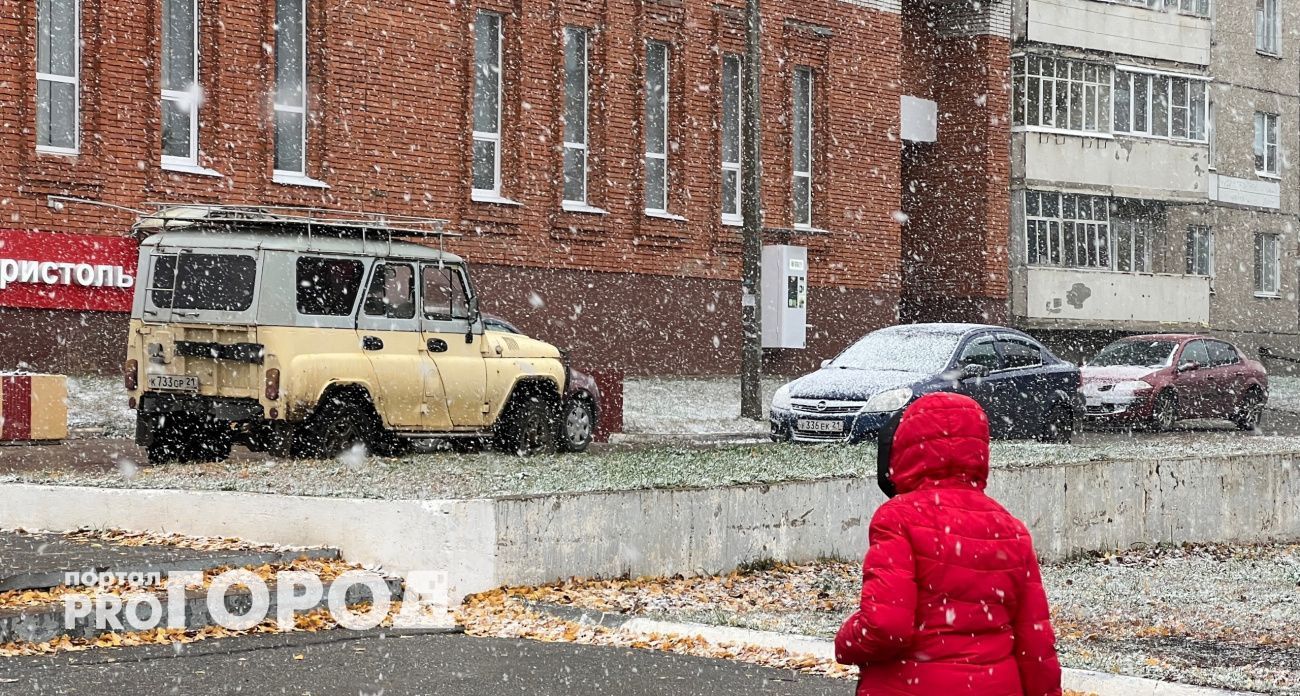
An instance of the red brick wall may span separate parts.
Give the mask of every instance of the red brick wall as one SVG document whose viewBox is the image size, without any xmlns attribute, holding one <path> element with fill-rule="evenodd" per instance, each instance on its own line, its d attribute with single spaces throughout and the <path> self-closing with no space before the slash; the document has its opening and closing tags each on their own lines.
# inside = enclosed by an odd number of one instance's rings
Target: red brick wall
<svg viewBox="0 0 1300 696">
<path fill-rule="evenodd" d="M 935 30 L 944 22 L 934 14 L 944 8 L 913 6 L 905 15 L 904 74 L 908 93 L 938 102 L 938 142 L 906 146 L 903 160 L 903 206 L 909 217 L 903 237 L 904 316 L 910 319 L 1006 322 L 1009 287 L 1007 242 L 1010 225 L 1009 181 L 1010 177 L 1010 42 L 997 36 L 943 36 Z"/>
<path fill-rule="evenodd" d="M 524 2 L 520 0 L 313 1 L 309 10 L 312 90 L 308 174 L 330 184 L 328 191 L 272 183 L 273 2 L 201 2 L 201 163 L 225 178 L 166 172 L 160 168 L 158 1 L 83 0 L 82 153 L 74 158 L 35 153 L 35 2 L 0 0 L 0 217 L 6 226 L 117 234 L 130 224 L 130 216 L 80 207 L 57 213 L 46 209 L 44 195 L 61 192 L 134 207 L 151 200 L 320 205 L 446 217 L 467 236 L 448 245 L 475 263 L 580 272 L 631 273 L 726 282 L 738 293 L 739 230 L 719 224 L 720 53 L 743 51 L 741 1 L 723 9 L 711 0 L 632 0 Z M 796 64 L 816 68 L 815 224 L 830 234 L 795 240 L 809 247 L 812 285 L 829 290 L 861 291 L 895 305 L 899 295 L 900 203 L 899 80 L 903 42 L 901 17 L 833 0 L 769 0 L 764 3 L 764 193 L 768 227 L 790 226 L 790 91 Z M 508 206 L 470 202 L 470 99 L 474 12 L 479 8 L 505 12 L 504 194 L 522 205 Z M 560 107 L 562 52 L 559 36 L 565 23 L 592 27 L 591 202 L 609 212 L 607 216 L 561 211 Z M 671 207 L 685 222 L 647 218 L 641 211 L 643 45 L 649 37 L 671 42 Z M 832 301 L 811 307 L 810 322 L 848 337 L 883 323 L 879 313 L 845 312 Z M 657 315 L 646 309 L 627 318 L 654 331 Z M 701 317 L 702 325 L 738 322 L 738 315 Z"/>
</svg>

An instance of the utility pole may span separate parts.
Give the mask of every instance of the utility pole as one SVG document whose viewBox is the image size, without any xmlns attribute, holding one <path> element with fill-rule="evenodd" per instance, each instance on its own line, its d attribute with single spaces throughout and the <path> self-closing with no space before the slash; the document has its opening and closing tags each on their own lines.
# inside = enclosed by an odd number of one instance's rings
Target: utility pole
<svg viewBox="0 0 1300 696">
<path fill-rule="evenodd" d="M 741 417 L 756 420 L 764 418 L 761 388 L 762 359 L 761 326 L 761 271 L 763 212 L 761 193 L 762 172 L 761 165 L 761 21 L 759 0 L 747 0 L 746 17 L 746 57 L 742 70 L 743 149 L 742 156 L 742 211 L 743 229 L 741 278 L 742 294 L 742 328 Z"/>
</svg>

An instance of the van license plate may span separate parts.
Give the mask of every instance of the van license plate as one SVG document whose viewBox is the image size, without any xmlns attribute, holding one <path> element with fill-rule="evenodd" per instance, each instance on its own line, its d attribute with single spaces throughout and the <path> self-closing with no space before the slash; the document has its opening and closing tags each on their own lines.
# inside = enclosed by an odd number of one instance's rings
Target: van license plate
<svg viewBox="0 0 1300 696">
<path fill-rule="evenodd" d="M 802 431 L 809 432 L 834 433 L 843 432 L 844 428 L 844 422 L 836 420 L 817 420 L 801 419 L 797 421 L 797 429 Z"/>
<path fill-rule="evenodd" d="M 197 376 L 155 375 L 149 375 L 147 381 L 148 388 L 158 390 L 195 392 L 199 390 L 199 380 Z"/>
</svg>

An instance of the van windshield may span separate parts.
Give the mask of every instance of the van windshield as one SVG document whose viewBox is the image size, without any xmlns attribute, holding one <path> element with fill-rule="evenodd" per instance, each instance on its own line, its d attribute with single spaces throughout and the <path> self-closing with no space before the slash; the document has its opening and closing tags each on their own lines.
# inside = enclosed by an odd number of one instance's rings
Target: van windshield
<svg viewBox="0 0 1300 696">
<path fill-rule="evenodd" d="M 247 255 L 215 254 L 182 254 L 178 255 L 158 255 L 154 257 L 150 291 L 152 305 L 162 309 L 237 312 L 249 309 L 253 301 L 257 266 L 255 257 Z"/>
</svg>

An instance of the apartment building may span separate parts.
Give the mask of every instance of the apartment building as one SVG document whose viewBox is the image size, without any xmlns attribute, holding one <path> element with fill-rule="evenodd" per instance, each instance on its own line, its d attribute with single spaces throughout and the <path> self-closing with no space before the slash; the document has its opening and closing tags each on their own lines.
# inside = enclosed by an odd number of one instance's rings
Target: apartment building
<svg viewBox="0 0 1300 696">
<path fill-rule="evenodd" d="M 1300 3 L 1275 0 L 1016 0 L 1013 16 L 1011 307 L 1012 319 L 1078 359 L 1116 335 L 1150 331 L 1208 331 L 1239 340 L 1251 352 L 1262 346 L 1293 355 L 1298 331 L 1296 215 L 1300 182 L 1294 161 L 1300 124 Z"/>
</svg>

